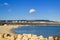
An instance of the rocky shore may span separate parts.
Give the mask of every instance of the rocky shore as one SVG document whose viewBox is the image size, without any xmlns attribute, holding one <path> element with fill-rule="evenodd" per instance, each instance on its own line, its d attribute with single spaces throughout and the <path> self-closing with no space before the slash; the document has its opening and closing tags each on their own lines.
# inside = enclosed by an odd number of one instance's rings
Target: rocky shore
<svg viewBox="0 0 60 40">
<path fill-rule="evenodd" d="M 9 34 L 5 34 L 7 33 L 1 34 L 0 32 L 0 40 L 60 40 L 60 38 L 56 37 L 50 36 L 47 38 L 43 37 L 42 35 L 38 36 L 33 34 L 15 34 L 17 35 Z"/>
<path fill-rule="evenodd" d="M 6 25 L 0 26 L 0 40 L 60 40 L 60 37 L 56 37 L 50 36 L 46 38 L 41 35 L 39 36 L 32 34 L 16 34 L 12 32 L 12 29 L 17 28 L 21 25 L 8 25 L 4 24 Z"/>
</svg>

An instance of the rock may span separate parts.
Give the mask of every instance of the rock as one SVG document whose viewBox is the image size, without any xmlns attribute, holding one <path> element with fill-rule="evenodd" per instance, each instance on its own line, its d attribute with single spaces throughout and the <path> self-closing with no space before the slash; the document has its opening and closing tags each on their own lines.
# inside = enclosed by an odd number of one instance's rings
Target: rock
<svg viewBox="0 0 60 40">
<path fill-rule="evenodd" d="M 12 40 L 14 40 L 14 35 L 12 34 L 4 34 L 4 38 Z"/>
</svg>

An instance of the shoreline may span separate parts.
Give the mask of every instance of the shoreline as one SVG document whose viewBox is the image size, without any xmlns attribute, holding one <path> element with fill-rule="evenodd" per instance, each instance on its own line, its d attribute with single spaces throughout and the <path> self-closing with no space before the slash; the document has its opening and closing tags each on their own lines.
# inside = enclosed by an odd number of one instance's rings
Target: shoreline
<svg viewBox="0 0 60 40">
<path fill-rule="evenodd" d="M 0 37 L 1 37 L 1 35 L 5 34 L 3 35 L 7 34 L 11 34 L 11 36 L 12 36 L 15 35 L 13 36 L 18 35 L 23 35 L 23 34 L 17 34 L 12 31 L 12 29 L 13 29 L 24 26 L 38 26 L 36 25 L 8 25 L 4 24 L 6 25 L 0 25 L 0 35 L 1 33 Z M 6 35 L 7 39 L 5 38 L 1 38 L 0 39 L 1 40 L 5 40 L 6 39 L 7 40 L 12 39 L 10 40 L 14 40 L 14 37 L 8 37 Z M 52 26 L 52 25 L 37 25 L 40 26 L 44 26 L 42 27 L 47 26 Z M 29 35 L 32 35 L 34 35 L 34 38 L 39 36 L 32 34 Z M 53 36 L 50 37 L 53 39 Z M 55 26 L 60 26 L 60 25 L 57 25 Z M 27 35 L 28 35 L 30 34 L 24 34 Z M 20 38 L 18 37 L 17 37 L 15 38 Z M 56 25 L 53 25 L 53 27 L 54 26 Z M 43 39 L 45 39 L 44 37 Z M 38 40 L 37 38 L 36 40 Z M 31 38 L 32 38 L 32 37 L 31 36 Z M 49 38 L 49 37 L 48 36 L 48 38 Z M 27 39 L 27 38 L 26 37 L 26 39 Z M 28 39 L 29 39 L 29 38 L 28 37 Z M 47 38 L 46 37 L 46 39 L 47 39 Z M 34 39 L 33 38 L 33 40 L 34 40 Z"/>
<path fill-rule="evenodd" d="M 6 25 L 6 24 L 2 26 L 0 24 L 0 33 L 13 33 L 12 30 L 19 27 L 26 26 L 36 26 L 34 27 L 39 26 L 43 26 L 41 27 L 50 26 L 60 26 L 60 25 Z"/>
</svg>

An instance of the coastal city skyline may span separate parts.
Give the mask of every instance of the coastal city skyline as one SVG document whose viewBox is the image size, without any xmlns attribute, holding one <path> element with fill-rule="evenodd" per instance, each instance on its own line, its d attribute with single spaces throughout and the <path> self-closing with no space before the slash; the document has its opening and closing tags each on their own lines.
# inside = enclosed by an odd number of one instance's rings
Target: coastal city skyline
<svg viewBox="0 0 60 40">
<path fill-rule="evenodd" d="M 56 21 L 60 21 L 60 0 L 0 0 L 0 20 L 47 20 Z"/>
</svg>

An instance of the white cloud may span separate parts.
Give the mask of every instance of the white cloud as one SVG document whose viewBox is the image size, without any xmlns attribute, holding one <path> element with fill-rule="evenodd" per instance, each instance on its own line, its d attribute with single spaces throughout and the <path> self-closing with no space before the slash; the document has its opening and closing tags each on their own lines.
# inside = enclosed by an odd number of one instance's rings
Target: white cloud
<svg viewBox="0 0 60 40">
<path fill-rule="evenodd" d="M 34 9 L 31 9 L 30 8 L 29 13 L 33 13 L 37 10 Z"/>
<path fill-rule="evenodd" d="M 9 5 L 6 1 L 3 5 L 7 6 L 8 5 Z"/>
</svg>

